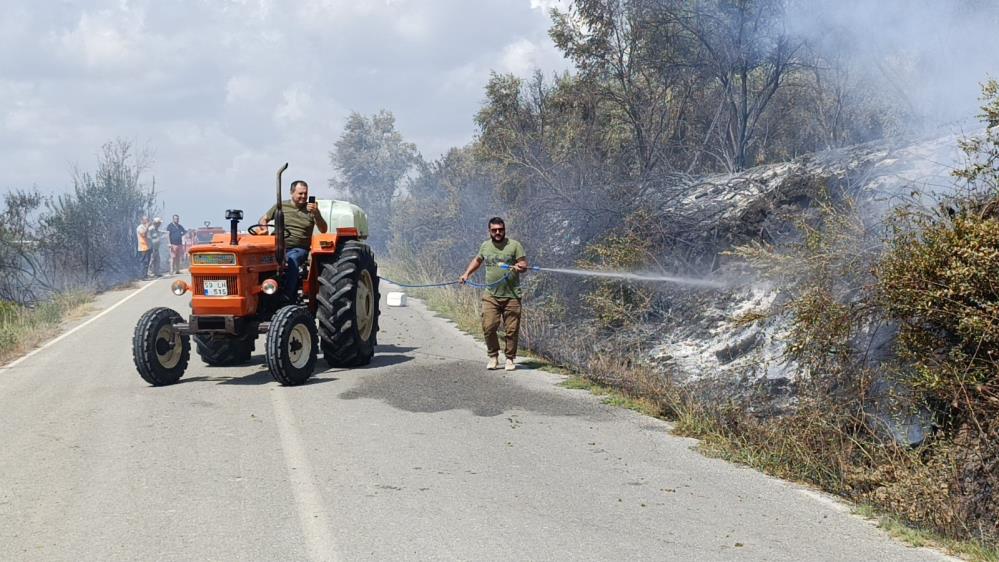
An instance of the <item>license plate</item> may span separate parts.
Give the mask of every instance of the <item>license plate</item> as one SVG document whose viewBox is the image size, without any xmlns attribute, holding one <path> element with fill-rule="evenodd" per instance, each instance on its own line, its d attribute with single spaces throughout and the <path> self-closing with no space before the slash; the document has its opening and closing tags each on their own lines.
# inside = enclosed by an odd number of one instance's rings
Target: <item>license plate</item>
<svg viewBox="0 0 999 562">
<path fill-rule="evenodd" d="M 227 296 L 227 282 L 224 280 L 204 280 L 203 283 L 205 296 Z"/>
</svg>

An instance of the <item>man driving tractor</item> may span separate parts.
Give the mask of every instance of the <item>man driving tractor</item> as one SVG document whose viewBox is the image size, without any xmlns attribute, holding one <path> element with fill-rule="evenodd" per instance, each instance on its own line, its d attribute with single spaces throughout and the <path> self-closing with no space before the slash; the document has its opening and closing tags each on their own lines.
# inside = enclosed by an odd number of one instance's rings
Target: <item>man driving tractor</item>
<svg viewBox="0 0 999 562">
<path fill-rule="evenodd" d="M 132 357 L 141 379 L 156 387 L 176 384 L 188 367 L 193 346 L 208 366 L 238 365 L 250 360 L 260 334 L 265 334 L 264 357 L 273 379 L 285 386 L 302 385 L 312 376 L 320 350 L 328 366 L 342 368 L 369 365 L 377 346 L 379 293 L 377 264 L 371 249 L 364 241 L 368 237 L 367 216 L 358 206 L 330 199 L 317 204 L 304 181 L 293 182 L 289 200 L 282 200 L 284 164 L 278 168 L 274 194 L 276 206 L 242 234 L 238 228 L 244 211 L 228 208 L 225 213 L 230 235 L 219 234 L 191 247 L 191 280 L 175 279 L 169 290 L 180 298 L 190 293 L 190 313 L 186 318 L 170 307 L 157 306 L 146 311 L 139 319 L 132 337 Z M 299 267 L 309 258 L 308 278 L 302 281 Z"/>
<path fill-rule="evenodd" d="M 299 282 L 299 269 L 307 260 L 314 228 L 318 227 L 320 232 L 327 233 L 328 225 L 320 213 L 314 198 L 308 196 L 308 184 L 302 180 L 297 180 L 291 183 L 290 192 L 290 200 L 283 201 L 284 224 L 287 231 L 286 269 L 284 273 L 282 289 L 289 300 L 294 302 Z M 277 209 L 274 204 L 258 222 L 265 226 L 273 220 Z"/>
</svg>

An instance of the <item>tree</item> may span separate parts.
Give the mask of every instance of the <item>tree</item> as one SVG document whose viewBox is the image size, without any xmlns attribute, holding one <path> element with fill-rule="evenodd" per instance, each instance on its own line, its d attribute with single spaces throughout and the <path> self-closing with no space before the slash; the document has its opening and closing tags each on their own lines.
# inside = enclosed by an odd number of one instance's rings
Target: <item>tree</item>
<svg viewBox="0 0 999 562">
<path fill-rule="evenodd" d="M 3 209 L 0 213 L 0 301 L 26 303 L 38 300 L 37 290 L 44 287 L 46 280 L 40 277 L 40 267 L 36 250 L 37 242 L 33 217 L 44 202 L 44 197 L 34 188 L 30 191 L 20 190 L 13 190 L 3 196 Z"/>
<path fill-rule="evenodd" d="M 788 34 L 784 27 L 785 0 L 712 0 L 700 2 L 686 2 L 675 0 L 652 0 L 653 11 L 660 20 L 656 28 L 667 33 L 659 42 L 669 41 L 672 30 L 680 28 L 691 43 L 692 62 L 715 81 L 720 94 L 723 126 L 717 129 L 720 140 L 721 159 L 729 171 L 741 170 L 756 163 L 751 160 L 751 150 L 756 142 L 760 123 L 775 95 L 797 63 L 796 57 L 804 42 Z"/>
<path fill-rule="evenodd" d="M 44 210 L 39 220 L 38 235 L 39 247 L 51 276 L 59 287 L 87 284 L 105 287 L 140 275 L 135 257 L 136 250 L 135 227 L 143 214 L 151 214 L 156 200 L 154 183 L 148 186 L 141 180 L 151 161 L 147 153 L 134 153 L 130 142 L 120 139 L 102 145 L 94 173 L 77 170 L 73 175 L 74 191 L 46 201 Z"/>
<path fill-rule="evenodd" d="M 486 168 L 474 160 L 474 151 L 472 147 L 452 149 L 435 162 L 420 164 L 418 172 L 409 184 L 393 215 L 390 251 L 394 261 L 404 264 L 407 271 L 422 273 L 428 278 L 439 279 L 441 275 L 457 275 L 457 267 L 462 267 L 478 248 L 484 235 L 486 222 L 489 217 L 500 214 L 493 205 L 493 179 Z"/>
<path fill-rule="evenodd" d="M 597 99 L 587 82 L 568 75 L 558 77 L 548 84 L 539 73 L 531 79 L 526 81 L 510 75 L 494 75 L 486 87 L 487 101 L 475 118 L 480 131 L 475 153 L 478 161 L 492 170 L 497 184 L 498 199 L 511 207 L 511 218 L 520 225 L 519 231 L 530 230 L 530 235 L 520 235 L 529 240 L 566 240 L 572 243 L 558 245 L 559 254 L 563 254 L 620 221 L 636 204 L 646 186 L 632 179 L 633 161 L 628 150 L 630 136 L 614 125 L 609 112 L 599 111 Z"/>
<path fill-rule="evenodd" d="M 690 158 L 691 146 L 683 142 L 688 129 L 690 113 L 694 110 L 693 96 L 701 80 L 683 62 L 682 44 L 675 40 L 677 32 L 656 31 L 649 25 L 653 18 L 644 2 L 625 0 L 577 0 L 564 12 L 552 10 L 553 23 L 550 34 L 555 43 L 574 63 L 597 97 L 602 109 L 612 114 L 615 120 L 630 131 L 628 149 L 634 159 L 633 175 L 644 178 L 660 169 L 682 167 L 682 159 Z"/>
<path fill-rule="evenodd" d="M 344 193 L 368 213 L 372 245 L 381 250 L 385 250 L 390 239 L 389 227 L 392 216 L 392 203 L 405 178 L 422 160 L 414 144 L 405 142 L 395 127 L 395 119 L 392 113 L 383 110 L 367 118 L 355 112 L 350 115 L 341 136 L 330 153 L 331 164 L 340 177 L 329 179 L 330 186 Z"/>
</svg>

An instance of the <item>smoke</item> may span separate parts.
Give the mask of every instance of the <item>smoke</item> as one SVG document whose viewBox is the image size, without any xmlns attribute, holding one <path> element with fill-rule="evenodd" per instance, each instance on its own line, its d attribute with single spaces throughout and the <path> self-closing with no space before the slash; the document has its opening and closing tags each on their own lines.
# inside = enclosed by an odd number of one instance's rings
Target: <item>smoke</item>
<svg viewBox="0 0 999 562">
<path fill-rule="evenodd" d="M 807 39 L 821 55 L 845 63 L 857 77 L 872 80 L 881 95 L 890 96 L 906 108 L 914 122 L 908 125 L 917 130 L 919 125 L 929 128 L 969 122 L 977 113 L 979 86 L 989 75 L 996 75 L 999 67 L 995 54 L 999 49 L 999 34 L 994 33 L 999 20 L 999 4 L 985 0 L 938 1 L 934 0 L 839 0 L 832 2 L 821 0 L 792 1 L 788 13 L 788 31 Z"/>
</svg>

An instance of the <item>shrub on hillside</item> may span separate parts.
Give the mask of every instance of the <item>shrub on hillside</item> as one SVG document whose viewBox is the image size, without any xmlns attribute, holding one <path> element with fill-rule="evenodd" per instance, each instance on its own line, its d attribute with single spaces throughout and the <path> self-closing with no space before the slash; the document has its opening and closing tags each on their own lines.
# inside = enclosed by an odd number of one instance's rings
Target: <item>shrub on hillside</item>
<svg viewBox="0 0 999 562">
<path fill-rule="evenodd" d="M 954 172 L 966 185 L 929 212 L 912 208 L 900 210 L 892 224 L 893 234 L 888 251 L 877 269 L 880 303 L 901 326 L 898 351 L 912 366 L 911 383 L 948 408 L 956 428 L 970 422 L 980 434 L 988 421 L 999 415 L 999 282 L 999 175 L 999 83 L 991 79 L 983 88 L 983 120 L 987 126 L 985 135 L 964 141 L 961 145 L 968 159 L 965 167 Z"/>
<path fill-rule="evenodd" d="M 946 520 L 929 519 L 932 524 L 953 535 L 975 537 L 995 543 L 999 535 L 999 340 L 999 220 L 999 83 L 990 80 L 983 88 L 983 120 L 987 127 L 985 135 L 964 141 L 961 146 L 967 157 L 966 165 L 954 173 L 966 183 L 930 211 L 914 207 L 901 210 L 894 216 L 888 250 L 876 269 L 879 305 L 901 326 L 896 350 L 907 367 L 905 371 L 907 382 L 941 407 L 943 431 L 926 455 L 926 476 L 941 490 L 946 490 L 946 509 L 933 511 L 950 514 Z M 903 487 L 926 478 L 914 478 L 900 478 L 895 485 Z M 925 502 L 916 511 L 928 515 Z M 903 496 L 889 492 L 896 500 Z"/>
<path fill-rule="evenodd" d="M 623 272 L 628 272 L 649 268 L 656 241 L 649 231 L 655 219 L 649 212 L 639 211 L 629 217 L 619 232 L 611 233 L 587 247 L 584 257 L 577 263 L 584 269 Z M 593 316 L 599 328 L 614 328 L 633 327 L 646 317 L 651 310 L 655 292 L 646 285 L 625 281 L 587 280 L 588 290 L 582 295 L 582 300 Z"/>
<path fill-rule="evenodd" d="M 947 213 L 904 217 L 885 257 L 877 269 L 881 302 L 890 315 L 900 321 L 899 354 L 914 366 L 909 378 L 912 384 L 951 409 L 958 423 L 974 420 L 982 414 L 992 415 L 999 412 L 999 286 L 999 216 L 999 199 L 984 200 L 962 199 L 952 201 L 953 217 Z"/>
</svg>

